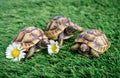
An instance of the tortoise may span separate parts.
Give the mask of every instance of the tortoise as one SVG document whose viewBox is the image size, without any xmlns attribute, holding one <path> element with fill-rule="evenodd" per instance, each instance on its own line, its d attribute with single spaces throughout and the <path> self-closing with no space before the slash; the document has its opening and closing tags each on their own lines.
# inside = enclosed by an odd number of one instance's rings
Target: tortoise
<svg viewBox="0 0 120 78">
<path fill-rule="evenodd" d="M 13 41 L 14 42 L 20 43 L 23 48 L 26 49 L 27 55 L 25 56 L 25 60 L 30 57 L 31 57 L 33 53 L 38 51 L 47 47 L 48 41 L 48 37 L 45 36 L 44 32 L 40 29 L 36 27 L 32 26 L 28 27 L 26 27 L 21 30 L 18 34 Z"/>
<path fill-rule="evenodd" d="M 54 18 L 50 20 L 46 27 L 45 35 L 46 33 L 46 35 L 49 39 L 58 40 L 59 46 L 61 46 L 63 42 L 64 39 L 68 39 L 71 38 L 76 31 L 82 32 L 83 30 L 83 28 L 79 26 L 78 26 L 68 18 L 64 16 L 55 16 Z"/>
<path fill-rule="evenodd" d="M 77 38 L 75 39 L 75 43 L 71 48 L 71 50 L 78 50 L 78 51 L 83 53 L 84 55 L 84 53 L 95 57 L 99 57 L 99 54 L 103 54 L 110 46 L 110 43 L 105 35 L 102 31 L 95 29 L 91 29 L 87 30 L 79 34 Z"/>
</svg>

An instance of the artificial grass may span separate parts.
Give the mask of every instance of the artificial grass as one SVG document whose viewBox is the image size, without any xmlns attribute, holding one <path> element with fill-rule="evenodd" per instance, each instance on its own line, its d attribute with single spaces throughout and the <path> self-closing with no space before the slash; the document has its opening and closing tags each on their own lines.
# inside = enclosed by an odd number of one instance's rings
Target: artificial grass
<svg viewBox="0 0 120 78">
<path fill-rule="evenodd" d="M 0 78 L 37 78 L 41 77 L 46 78 L 64 78 L 68 77 L 75 78 L 84 78 L 82 77 L 91 78 L 119 78 L 120 76 L 120 47 L 119 49 L 120 43 L 120 30 L 119 32 L 120 26 L 120 6 L 119 8 L 120 1 L 118 0 L 65 0 L 15 0 L 1 0 L 0 3 L 0 60 Z M 111 46 L 104 54 L 100 55 L 100 58 L 90 58 L 72 51 L 69 49 L 72 45 L 75 38 L 77 37 L 78 33 L 75 34 L 74 37 L 64 41 L 64 43 L 58 54 L 50 55 L 49 56 L 46 49 L 34 54 L 30 59 L 26 61 L 14 62 L 5 58 L 5 52 L 6 48 L 21 29 L 27 26 L 35 26 L 40 28 L 45 31 L 45 28 L 50 19 L 57 15 L 62 15 L 72 19 L 74 22 L 80 26 L 84 27 L 85 30 L 92 28 L 95 28 L 103 31 L 106 35 L 111 43 Z"/>
</svg>

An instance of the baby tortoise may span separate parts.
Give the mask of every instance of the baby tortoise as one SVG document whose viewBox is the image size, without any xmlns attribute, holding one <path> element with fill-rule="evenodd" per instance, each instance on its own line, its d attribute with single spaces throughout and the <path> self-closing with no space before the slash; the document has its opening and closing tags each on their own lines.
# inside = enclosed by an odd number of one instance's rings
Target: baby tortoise
<svg viewBox="0 0 120 78">
<path fill-rule="evenodd" d="M 90 54 L 95 57 L 99 57 L 99 54 L 103 54 L 110 46 L 110 43 L 105 35 L 102 31 L 94 29 L 90 29 L 88 30 L 83 32 L 79 34 L 79 35 L 75 40 L 75 45 L 74 45 L 70 48 L 73 50 L 78 50 L 80 53 L 82 51 L 84 53 Z"/>
<path fill-rule="evenodd" d="M 38 28 L 31 26 L 33 27 L 27 27 L 21 30 L 13 41 L 14 42 L 20 43 L 23 48 L 26 49 L 27 53 L 28 52 L 26 56 L 25 55 L 25 59 L 26 59 L 32 56 L 33 53 L 40 50 L 41 49 L 46 48 L 48 43 L 48 38 L 47 38 L 42 30 Z"/>
<path fill-rule="evenodd" d="M 76 31 L 82 32 L 83 30 L 83 28 L 78 26 L 74 23 L 68 18 L 64 16 L 55 16 L 47 25 L 45 33 L 46 35 L 49 39 L 58 40 L 59 46 L 61 46 L 63 42 L 64 39 L 68 39 L 72 37 Z"/>
</svg>

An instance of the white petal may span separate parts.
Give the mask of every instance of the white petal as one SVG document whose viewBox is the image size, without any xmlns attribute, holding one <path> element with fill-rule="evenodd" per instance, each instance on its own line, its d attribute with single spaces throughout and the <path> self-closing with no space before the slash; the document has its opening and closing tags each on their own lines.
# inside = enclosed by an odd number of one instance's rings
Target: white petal
<svg viewBox="0 0 120 78">
<path fill-rule="evenodd" d="M 23 56 L 20 56 L 21 59 L 25 58 L 25 56 L 21 55 Z"/>
<path fill-rule="evenodd" d="M 48 54 L 52 55 L 51 54 L 54 52 L 50 49 L 48 49 Z"/>
<path fill-rule="evenodd" d="M 14 58 L 12 56 L 8 55 L 6 55 L 6 58 Z"/>
<path fill-rule="evenodd" d="M 52 52 L 48 52 L 48 54 L 52 55 Z"/>
<path fill-rule="evenodd" d="M 16 43 L 14 41 L 12 44 L 13 48 L 16 48 Z"/>
<path fill-rule="evenodd" d="M 17 48 L 20 50 L 21 50 L 21 44 L 18 44 Z"/>
<path fill-rule="evenodd" d="M 19 49 L 19 43 L 14 42 L 12 45 L 14 46 L 12 47 Z"/>
<path fill-rule="evenodd" d="M 14 47 L 10 44 L 7 48 L 12 48 Z"/>
<path fill-rule="evenodd" d="M 21 59 L 21 57 L 18 57 L 18 61 L 22 60 Z"/>
<path fill-rule="evenodd" d="M 6 49 L 6 53 L 9 52 L 10 52 L 14 49 Z"/>
<path fill-rule="evenodd" d="M 59 48 L 57 48 L 56 50 L 57 54 L 59 52 Z"/>
<path fill-rule="evenodd" d="M 16 58 L 13 59 L 14 62 L 17 62 L 18 60 L 17 56 Z"/>
<path fill-rule="evenodd" d="M 25 54 L 27 53 L 22 53 L 23 56 L 27 55 Z"/>
<path fill-rule="evenodd" d="M 56 45 L 57 49 L 60 48 L 58 45 Z"/>
<path fill-rule="evenodd" d="M 6 57 L 13 58 L 11 54 L 12 53 L 8 53 L 7 52 Z"/>
<path fill-rule="evenodd" d="M 20 58 L 25 58 L 26 53 L 21 52 L 23 53 L 20 54 Z"/>
<path fill-rule="evenodd" d="M 20 52 L 19 59 L 25 58 L 26 53 L 25 53 L 21 51 Z"/>
<path fill-rule="evenodd" d="M 59 49 L 57 49 L 56 52 L 57 54 L 59 51 Z"/>
<path fill-rule="evenodd" d="M 58 44 L 57 40 L 56 42 L 55 42 L 57 46 Z"/>
<path fill-rule="evenodd" d="M 53 53 L 51 48 L 53 47 L 50 45 L 48 45 L 48 54 L 52 55 L 51 54 Z"/>
<path fill-rule="evenodd" d="M 48 48 L 51 49 L 53 47 L 50 45 L 48 45 Z"/>
<path fill-rule="evenodd" d="M 13 58 L 11 54 L 11 51 L 7 50 L 9 51 L 6 51 L 6 58 Z"/>
<path fill-rule="evenodd" d="M 13 49 L 13 46 L 11 45 L 9 45 L 6 50 L 6 51 L 9 50 L 9 51 Z"/>
<path fill-rule="evenodd" d="M 55 44 L 55 41 L 54 40 L 50 40 L 50 44 Z"/>
<path fill-rule="evenodd" d="M 59 48 L 61 48 L 57 45 L 56 44 L 57 49 L 56 50 L 57 54 L 59 52 Z"/>
</svg>

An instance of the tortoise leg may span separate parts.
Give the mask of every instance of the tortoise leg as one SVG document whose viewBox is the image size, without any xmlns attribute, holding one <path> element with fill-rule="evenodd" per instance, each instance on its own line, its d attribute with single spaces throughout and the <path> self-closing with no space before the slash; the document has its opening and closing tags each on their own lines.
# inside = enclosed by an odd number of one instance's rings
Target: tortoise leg
<svg viewBox="0 0 120 78">
<path fill-rule="evenodd" d="M 79 26 L 75 26 L 77 27 L 77 31 L 80 32 L 84 31 L 83 30 L 83 28 Z"/>
<path fill-rule="evenodd" d="M 64 38 L 64 34 L 62 33 L 61 33 L 58 38 L 58 42 L 60 47 L 62 46 Z"/>
<path fill-rule="evenodd" d="M 99 56 L 98 52 L 93 49 L 91 49 L 91 53 L 93 56 L 98 58 Z"/>
<path fill-rule="evenodd" d="M 25 57 L 25 60 L 32 56 L 34 52 L 38 51 L 37 50 L 35 46 L 33 46 L 33 48 L 32 46 Z"/>
<path fill-rule="evenodd" d="M 77 50 L 79 48 L 79 44 L 75 43 L 77 44 L 74 44 L 71 48 L 71 50 Z"/>
<path fill-rule="evenodd" d="M 68 39 L 72 37 L 74 35 L 69 35 L 71 36 L 65 36 L 64 39 Z"/>
</svg>

